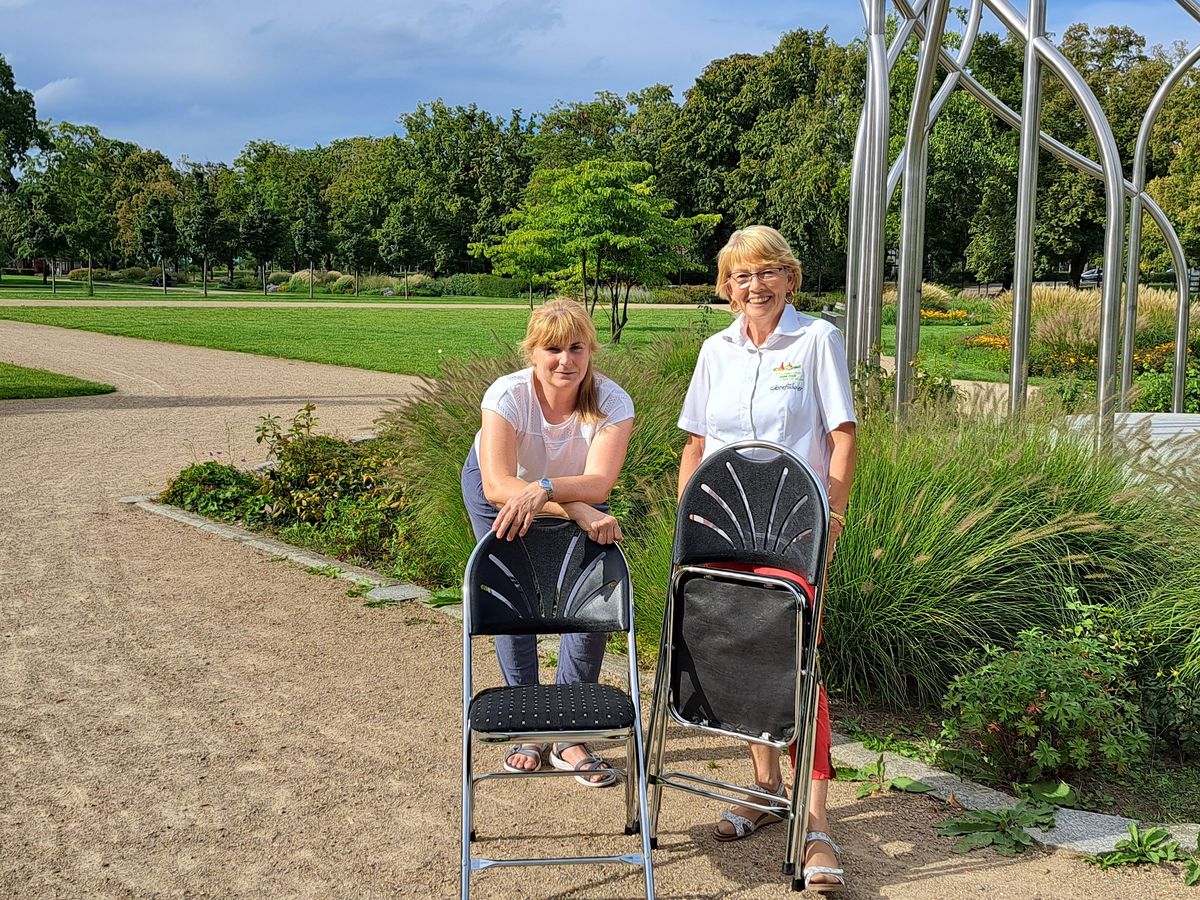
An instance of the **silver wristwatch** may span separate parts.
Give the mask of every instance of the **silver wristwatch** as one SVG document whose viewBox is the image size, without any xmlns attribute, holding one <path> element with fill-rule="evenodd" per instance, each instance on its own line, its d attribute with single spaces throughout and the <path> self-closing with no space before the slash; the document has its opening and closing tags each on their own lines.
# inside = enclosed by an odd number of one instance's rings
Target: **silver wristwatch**
<svg viewBox="0 0 1200 900">
<path fill-rule="evenodd" d="M 547 492 L 547 501 L 552 501 L 554 498 L 554 488 L 552 482 L 547 478 L 541 478 L 538 485 Z"/>
</svg>

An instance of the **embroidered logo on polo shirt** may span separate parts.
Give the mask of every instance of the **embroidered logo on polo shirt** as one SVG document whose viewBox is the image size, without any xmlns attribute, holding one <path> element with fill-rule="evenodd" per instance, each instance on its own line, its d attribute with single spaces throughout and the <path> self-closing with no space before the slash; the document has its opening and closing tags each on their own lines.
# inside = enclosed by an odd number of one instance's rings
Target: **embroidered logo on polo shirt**
<svg viewBox="0 0 1200 900">
<path fill-rule="evenodd" d="M 805 377 L 803 369 L 798 365 L 790 363 L 784 363 L 771 370 L 775 376 L 777 383 L 771 386 L 771 391 L 786 390 L 802 391 L 805 386 Z"/>
</svg>

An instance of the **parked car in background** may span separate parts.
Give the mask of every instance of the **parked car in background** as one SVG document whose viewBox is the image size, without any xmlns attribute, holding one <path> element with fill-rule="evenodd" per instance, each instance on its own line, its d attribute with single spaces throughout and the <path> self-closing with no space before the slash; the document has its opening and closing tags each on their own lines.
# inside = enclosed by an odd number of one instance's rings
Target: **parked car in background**
<svg viewBox="0 0 1200 900">
<path fill-rule="evenodd" d="M 1080 286 L 1099 286 L 1102 281 L 1102 268 L 1091 268 L 1084 271 L 1080 277 Z"/>
</svg>

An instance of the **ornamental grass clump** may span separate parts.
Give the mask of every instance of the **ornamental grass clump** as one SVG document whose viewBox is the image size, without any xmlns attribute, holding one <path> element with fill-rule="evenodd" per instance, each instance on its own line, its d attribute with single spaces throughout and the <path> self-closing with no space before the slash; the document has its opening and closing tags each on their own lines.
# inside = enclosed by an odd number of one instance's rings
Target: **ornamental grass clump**
<svg viewBox="0 0 1200 900">
<path fill-rule="evenodd" d="M 1173 529 L 1171 501 L 1149 484 L 1137 482 L 1119 451 L 1095 454 L 1085 436 L 1063 430 L 1046 414 L 1032 412 L 1011 421 L 986 415 L 960 415 L 952 402 L 919 407 L 897 423 L 884 411 L 861 412 L 858 433 L 858 466 L 846 531 L 831 570 L 826 598 L 824 663 L 827 680 L 854 699 L 897 705 L 936 704 L 971 650 L 990 645 L 1009 646 L 1020 632 L 1035 627 L 1053 629 L 1063 620 L 1065 588 L 1076 587 L 1086 602 L 1126 604 L 1128 586 L 1157 584 L 1172 561 Z"/>
</svg>

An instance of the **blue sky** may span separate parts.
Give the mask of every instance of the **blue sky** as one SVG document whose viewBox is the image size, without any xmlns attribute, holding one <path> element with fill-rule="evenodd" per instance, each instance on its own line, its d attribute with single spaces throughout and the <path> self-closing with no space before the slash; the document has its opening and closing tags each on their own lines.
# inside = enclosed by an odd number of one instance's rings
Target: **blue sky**
<svg viewBox="0 0 1200 900">
<path fill-rule="evenodd" d="M 301 147 L 350 136 L 394 133 L 396 116 L 438 96 L 453 104 L 474 102 L 494 113 L 546 111 L 556 100 L 586 99 L 601 88 L 623 93 L 657 82 L 671 84 L 679 97 L 709 60 L 740 52 L 758 53 L 770 48 L 784 30 L 828 26 L 833 37 L 846 42 L 862 30 L 860 6 L 852 0 L 757 2 L 740 11 L 727 1 L 563 0 L 422 0 L 288 0 L 0 0 L 0 51 L 12 65 L 19 85 L 35 92 L 39 117 L 95 124 L 104 134 L 161 150 L 174 159 L 231 160 L 249 139 L 270 139 Z M 1171 0 L 1091 2 L 1048 0 L 1049 27 L 1058 33 L 1074 21 L 1132 25 L 1152 42 L 1200 41 L 1200 26 Z"/>
</svg>

